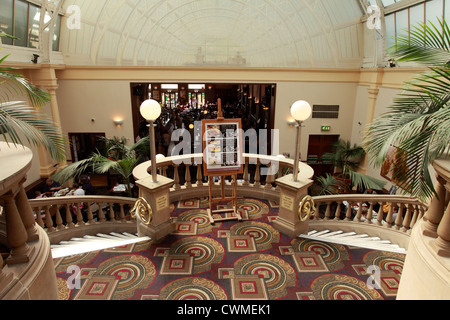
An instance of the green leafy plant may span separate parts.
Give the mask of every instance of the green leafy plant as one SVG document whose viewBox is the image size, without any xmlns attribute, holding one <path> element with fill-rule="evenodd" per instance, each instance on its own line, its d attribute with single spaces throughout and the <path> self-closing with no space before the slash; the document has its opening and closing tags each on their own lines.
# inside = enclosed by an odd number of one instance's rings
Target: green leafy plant
<svg viewBox="0 0 450 320">
<path fill-rule="evenodd" d="M 361 159 L 367 152 L 362 147 L 355 144 L 353 145 L 348 141 L 340 140 L 334 145 L 335 151 L 332 153 L 326 153 L 321 158 L 331 161 L 336 169 L 334 175 L 339 181 L 339 179 L 347 181 L 347 189 L 350 190 L 354 187 L 361 187 L 368 189 L 381 190 L 386 183 L 363 173 L 356 171 L 359 167 Z"/>
<path fill-rule="evenodd" d="M 126 139 L 114 137 L 115 138 L 103 138 L 105 145 L 105 150 L 103 151 L 96 150 L 89 158 L 73 163 L 55 173 L 54 178 L 56 180 L 63 184 L 64 183 L 71 179 L 76 179 L 87 171 L 91 171 L 98 174 L 106 174 L 112 170 L 121 176 L 125 185 L 128 196 L 132 196 L 131 185 L 132 173 L 137 164 L 144 158 L 142 150 L 146 150 L 149 145 L 149 137 L 144 138 L 132 145 L 126 145 Z"/>
<path fill-rule="evenodd" d="M 13 68 L 5 67 L 0 67 L 0 133 L 6 143 L 11 144 L 15 146 L 22 145 L 25 139 L 31 145 L 43 147 L 47 150 L 52 158 L 58 161 L 66 160 L 65 146 L 67 142 L 63 137 L 57 125 L 48 117 L 39 110 L 50 101 L 50 95 L 45 91 L 40 89 L 33 85 L 23 76 L 14 72 Z M 18 96 L 26 96 L 29 101 L 13 101 Z M 3 64 L 9 55 L 0 58 L 0 65 Z M 0 33 L 1 37 L 9 36 L 3 33 Z"/>
<path fill-rule="evenodd" d="M 326 195 L 332 195 L 341 193 L 344 190 L 349 186 L 344 182 L 338 179 L 334 176 L 328 173 L 327 173 L 325 177 L 324 176 L 316 177 L 316 181 L 320 184 L 320 190 L 318 193 L 319 196 Z"/>
<path fill-rule="evenodd" d="M 411 61 L 427 66 L 427 70 L 417 75 L 405 84 L 402 92 L 394 100 L 393 104 L 388 108 L 387 112 L 381 115 L 368 125 L 364 140 L 364 145 L 368 152 L 370 162 L 376 167 L 381 167 L 385 160 L 391 146 L 397 147 L 401 154 L 397 154 L 397 160 L 393 163 L 392 174 L 404 193 L 416 196 L 423 200 L 427 200 L 436 194 L 429 168 L 436 158 L 449 158 L 450 137 L 450 30 L 445 20 L 440 20 L 438 26 L 431 23 L 423 24 L 413 27 L 410 33 L 397 37 L 397 46 L 393 48 L 392 54 L 398 62 Z"/>
</svg>

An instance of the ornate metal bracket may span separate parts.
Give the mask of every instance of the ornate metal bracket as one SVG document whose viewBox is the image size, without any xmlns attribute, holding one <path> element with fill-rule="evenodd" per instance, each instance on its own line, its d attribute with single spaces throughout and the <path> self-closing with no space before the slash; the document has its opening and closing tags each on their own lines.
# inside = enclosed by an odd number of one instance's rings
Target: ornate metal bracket
<svg viewBox="0 0 450 320">
<path fill-rule="evenodd" d="M 299 206 L 298 216 L 301 221 L 304 222 L 310 219 L 311 214 L 313 214 L 316 210 L 314 201 L 312 197 L 308 195 L 309 196 L 304 197 Z"/>
<path fill-rule="evenodd" d="M 136 212 L 140 219 L 144 224 L 149 225 L 151 222 L 153 218 L 153 211 L 150 205 L 147 201 L 147 200 L 142 197 L 140 197 L 136 202 L 133 208 L 130 212 L 132 217 L 136 218 Z"/>
</svg>

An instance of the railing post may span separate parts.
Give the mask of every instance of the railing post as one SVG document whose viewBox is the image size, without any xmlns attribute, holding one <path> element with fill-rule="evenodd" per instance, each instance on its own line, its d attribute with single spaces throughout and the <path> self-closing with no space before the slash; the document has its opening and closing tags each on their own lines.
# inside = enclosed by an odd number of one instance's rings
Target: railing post
<svg viewBox="0 0 450 320">
<path fill-rule="evenodd" d="M 301 203 L 306 195 L 307 197 L 308 187 L 312 185 L 313 181 L 308 179 L 304 179 L 297 181 L 293 181 L 293 175 L 291 174 L 275 180 L 280 187 L 279 213 L 276 219 L 274 220 L 273 225 L 277 230 L 284 234 L 293 238 L 297 237 L 301 234 L 305 234 L 308 232 L 309 220 L 302 220 L 299 213 L 299 209 L 301 209 Z"/>
<path fill-rule="evenodd" d="M 191 179 L 190 168 L 191 164 L 187 163 L 185 165 L 185 186 L 188 188 L 192 187 Z"/>
<path fill-rule="evenodd" d="M 272 183 L 274 175 L 272 172 L 272 171 L 274 167 L 270 162 L 268 165 L 267 163 L 267 169 L 266 182 L 264 188 L 267 189 L 272 189 Z"/>
<path fill-rule="evenodd" d="M 137 231 L 140 236 L 147 236 L 156 241 L 162 239 L 175 230 L 175 222 L 171 217 L 170 199 L 169 192 L 171 187 L 174 183 L 174 180 L 162 176 L 158 176 L 158 181 L 152 181 L 151 177 L 136 181 L 136 183 L 139 187 L 139 193 L 140 197 L 138 202 L 146 201 L 150 207 L 150 212 L 147 212 L 147 216 L 140 216 L 141 209 L 136 207 L 136 213 Z M 149 211 L 144 205 L 144 211 Z"/>
<path fill-rule="evenodd" d="M 341 208 L 342 201 L 338 201 L 337 204 L 337 208 L 335 214 L 334 220 L 340 220 Z"/>
<path fill-rule="evenodd" d="M 446 182 L 441 176 L 437 176 L 437 181 L 438 181 L 436 189 L 437 196 L 434 196 L 429 207 L 429 208 L 424 217 L 425 224 L 423 226 L 423 235 L 431 237 L 437 237 L 437 232 L 438 226 L 442 219 L 445 208 L 445 199 L 446 191 L 444 186 Z"/>
<path fill-rule="evenodd" d="M 445 257 L 450 257 L 450 205 L 448 205 L 445 213 L 438 227 L 437 232 L 438 237 L 432 242 L 432 246 L 438 255 Z"/>
<path fill-rule="evenodd" d="M 203 181 L 202 168 L 202 164 L 200 163 L 201 164 L 197 164 L 197 181 L 196 183 L 198 187 L 204 186 L 203 185 Z"/>
<path fill-rule="evenodd" d="M 257 159 L 256 169 L 255 172 L 254 181 L 254 185 L 255 187 L 259 187 L 261 185 L 260 180 L 261 179 L 260 176 L 260 166 L 261 164 L 259 159 Z"/>
<path fill-rule="evenodd" d="M 20 189 L 17 195 L 16 200 L 17 207 L 19 211 L 22 220 L 28 235 L 27 241 L 31 242 L 39 240 L 38 232 L 36 228 L 36 223 L 34 217 L 33 212 L 30 205 L 24 188 L 23 187 L 23 181 L 20 186 Z"/>
<path fill-rule="evenodd" d="M 24 225 L 17 207 L 14 194 L 10 193 L 3 196 L 5 203 L 5 213 L 7 240 L 9 245 L 12 249 L 9 256 L 6 261 L 8 265 L 12 265 L 16 264 L 25 263 L 29 261 L 30 256 L 32 252 L 32 248 L 29 247 L 27 243 L 28 238 L 28 234 L 26 229 Z"/>
<path fill-rule="evenodd" d="M 179 166 L 178 164 L 174 164 L 173 166 L 174 170 L 174 188 L 175 190 L 179 190 L 181 189 L 179 175 Z"/>
<path fill-rule="evenodd" d="M 243 186 L 248 186 L 249 184 L 249 179 L 248 175 L 249 173 L 249 158 L 247 157 L 245 157 L 245 161 L 243 175 Z"/>
</svg>

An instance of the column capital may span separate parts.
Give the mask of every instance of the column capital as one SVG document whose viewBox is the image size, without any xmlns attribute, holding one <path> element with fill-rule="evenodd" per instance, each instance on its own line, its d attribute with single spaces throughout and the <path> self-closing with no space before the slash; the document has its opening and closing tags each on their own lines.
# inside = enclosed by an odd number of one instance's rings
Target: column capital
<svg viewBox="0 0 450 320">
<path fill-rule="evenodd" d="M 371 86 L 367 89 L 369 94 L 369 98 L 371 99 L 377 99 L 379 92 L 380 91 L 378 86 Z"/>
<path fill-rule="evenodd" d="M 58 79 L 57 79 L 54 67 L 48 64 L 43 64 L 40 69 L 32 70 L 31 74 L 31 78 L 34 85 L 41 87 L 49 91 L 56 91 L 58 88 Z"/>
</svg>

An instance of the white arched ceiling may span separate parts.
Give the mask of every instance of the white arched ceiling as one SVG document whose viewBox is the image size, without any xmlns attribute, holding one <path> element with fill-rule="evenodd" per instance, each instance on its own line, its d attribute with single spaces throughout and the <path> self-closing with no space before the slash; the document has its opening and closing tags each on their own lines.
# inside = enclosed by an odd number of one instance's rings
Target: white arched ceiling
<svg viewBox="0 0 450 320">
<path fill-rule="evenodd" d="M 360 19 L 364 14 L 359 0 L 94 0 L 64 0 L 63 7 L 64 12 L 73 4 L 81 9 L 81 29 L 69 29 L 66 24 L 68 16 L 62 20 L 61 50 L 68 65 L 78 64 L 155 66 L 225 65 L 255 67 L 360 67 L 363 54 L 362 34 L 364 26 Z"/>
</svg>

